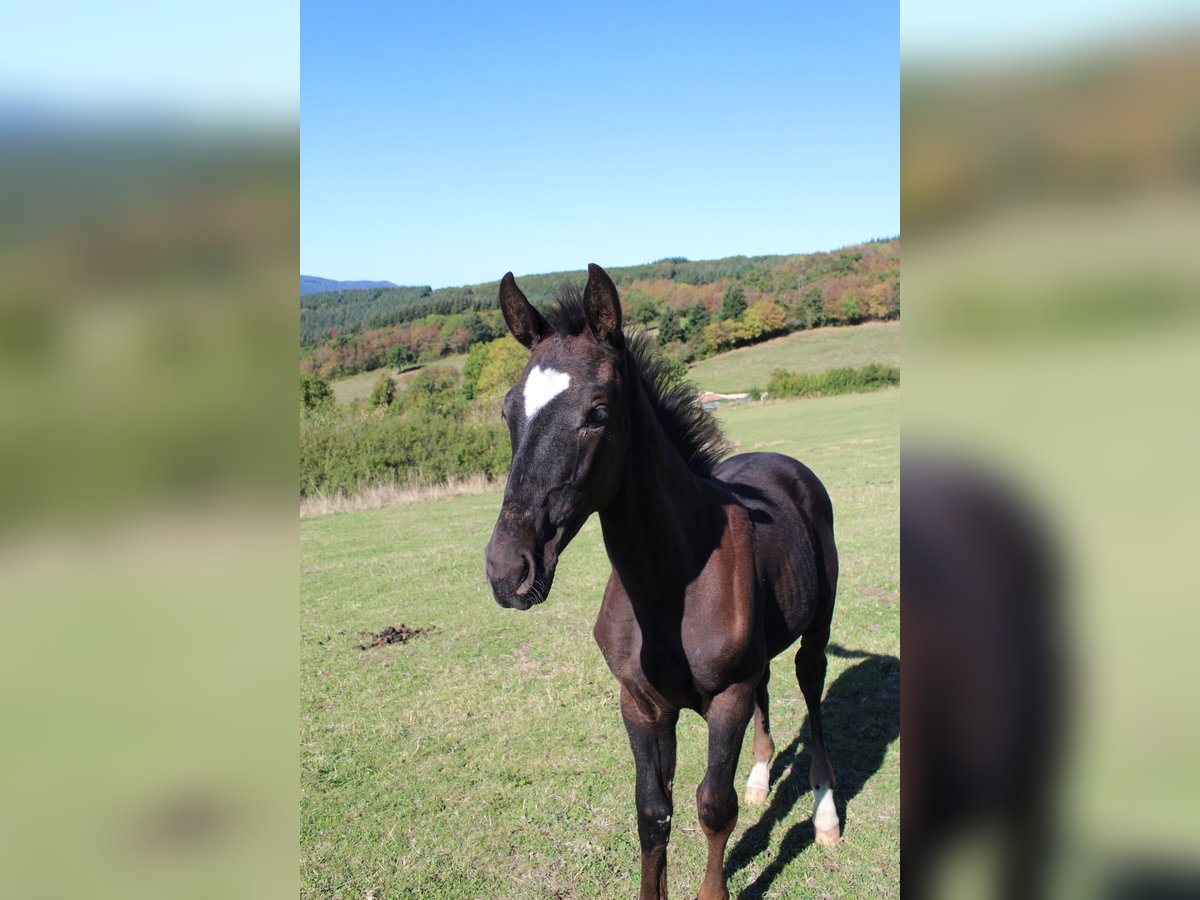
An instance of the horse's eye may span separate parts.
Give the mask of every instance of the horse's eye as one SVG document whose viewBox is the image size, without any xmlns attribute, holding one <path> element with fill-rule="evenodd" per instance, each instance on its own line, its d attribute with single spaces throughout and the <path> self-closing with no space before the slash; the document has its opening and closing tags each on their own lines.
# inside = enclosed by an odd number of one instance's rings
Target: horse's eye
<svg viewBox="0 0 1200 900">
<path fill-rule="evenodd" d="M 606 406 L 601 404 L 593 408 L 590 412 L 588 418 L 588 423 L 593 426 L 602 426 L 607 420 L 608 414 Z"/>
</svg>

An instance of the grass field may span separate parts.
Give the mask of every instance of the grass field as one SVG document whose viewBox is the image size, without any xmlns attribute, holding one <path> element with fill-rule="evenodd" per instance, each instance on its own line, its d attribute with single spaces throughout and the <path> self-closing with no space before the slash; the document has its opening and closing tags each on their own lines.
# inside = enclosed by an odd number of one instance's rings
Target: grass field
<svg viewBox="0 0 1200 900">
<path fill-rule="evenodd" d="M 871 323 L 856 326 L 823 328 L 795 333 L 758 344 L 724 353 L 696 364 L 689 370 L 689 376 L 701 389 L 725 393 L 743 392 L 755 387 L 765 390 L 772 368 L 781 367 L 796 371 L 817 372 L 844 366 L 857 367 L 870 363 L 900 364 L 900 322 Z"/>
<path fill-rule="evenodd" d="M 498 608 L 483 577 L 483 551 L 501 500 L 495 492 L 393 508 L 306 518 L 300 522 L 302 563 L 301 886 L 308 897 L 601 898 L 637 896 L 639 855 L 633 804 L 633 765 L 617 704 L 617 689 L 590 634 L 609 567 L 594 516 L 564 554 L 550 600 L 526 613 Z M 899 613 L 898 608 L 899 390 L 878 393 L 750 405 L 723 412 L 728 432 L 742 450 L 771 449 L 804 459 L 824 480 L 834 501 L 842 570 L 824 710 L 846 840 L 836 849 L 812 845 L 804 707 L 787 653 L 773 663 L 772 718 L 778 754 L 767 805 L 741 808 L 727 863 L 733 896 L 891 896 L 899 893 Z M 695 816 L 694 791 L 704 773 L 704 722 L 687 711 L 681 717 L 669 874 L 675 896 L 695 896 L 703 872 L 705 843 Z M 410 643 L 357 650 L 361 633 L 401 624 L 436 629 Z M 738 770 L 739 792 L 749 770 L 749 738 Z"/>
</svg>

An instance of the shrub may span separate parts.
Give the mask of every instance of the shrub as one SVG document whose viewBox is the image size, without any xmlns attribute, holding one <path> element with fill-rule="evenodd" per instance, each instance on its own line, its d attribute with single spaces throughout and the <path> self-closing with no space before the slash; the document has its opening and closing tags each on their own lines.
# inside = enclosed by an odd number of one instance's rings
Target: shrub
<svg viewBox="0 0 1200 900">
<path fill-rule="evenodd" d="M 305 417 L 301 423 L 300 494 L 304 497 L 319 492 L 352 494 L 376 483 L 412 484 L 441 482 L 451 478 L 466 478 L 479 474 L 493 479 L 505 473 L 511 456 L 507 431 L 498 423 L 480 424 L 466 423 L 444 416 L 416 413 L 402 417 L 372 413 L 355 414 L 331 410 Z"/>
<path fill-rule="evenodd" d="M 329 382 L 314 374 L 308 373 L 302 373 L 300 377 L 300 403 L 302 411 L 311 411 L 329 404 L 333 396 Z"/>
<path fill-rule="evenodd" d="M 373 388 L 370 398 L 370 404 L 375 407 L 386 407 L 391 405 L 395 398 L 395 385 L 388 373 L 382 372 L 379 376 Z"/>
<path fill-rule="evenodd" d="M 412 378 L 407 391 L 403 394 L 401 408 L 402 413 L 414 412 L 458 418 L 464 414 L 469 404 L 460 389 L 460 374 L 453 366 L 441 365 L 427 365 Z"/>
</svg>

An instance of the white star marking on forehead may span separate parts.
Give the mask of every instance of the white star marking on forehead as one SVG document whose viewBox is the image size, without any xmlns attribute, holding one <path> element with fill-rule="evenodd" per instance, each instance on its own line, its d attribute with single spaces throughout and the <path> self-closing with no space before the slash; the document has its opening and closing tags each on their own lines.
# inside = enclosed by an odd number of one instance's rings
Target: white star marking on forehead
<svg viewBox="0 0 1200 900">
<path fill-rule="evenodd" d="M 555 397 L 568 389 L 570 382 L 570 375 L 553 369 L 536 366 L 528 375 L 524 388 L 524 404 L 526 419 L 529 420 Z"/>
</svg>

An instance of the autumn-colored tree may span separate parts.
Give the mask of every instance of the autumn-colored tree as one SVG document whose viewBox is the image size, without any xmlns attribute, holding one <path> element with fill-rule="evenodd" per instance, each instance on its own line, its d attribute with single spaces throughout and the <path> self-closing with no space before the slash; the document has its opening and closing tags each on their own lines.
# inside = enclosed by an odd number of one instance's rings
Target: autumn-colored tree
<svg viewBox="0 0 1200 900">
<path fill-rule="evenodd" d="M 410 330 L 411 340 L 418 359 L 434 359 L 440 356 L 445 347 L 441 337 L 441 325 L 431 323 L 413 326 Z"/>
<path fill-rule="evenodd" d="M 704 326 L 701 336 L 701 349 L 708 353 L 718 352 L 730 345 L 732 339 L 727 330 L 728 321 L 714 321 Z"/>
<path fill-rule="evenodd" d="M 440 338 L 442 343 L 446 349 L 454 353 L 461 353 L 466 352 L 470 344 L 468 329 L 465 322 L 456 324 L 448 323 L 442 328 Z"/>
<path fill-rule="evenodd" d="M 787 327 L 786 313 L 780 305 L 770 300 L 763 300 L 752 304 L 747 311 L 745 318 L 752 318 L 759 330 L 759 335 L 768 336 L 784 332 Z"/>
<path fill-rule="evenodd" d="M 881 282 L 870 287 L 866 292 L 865 313 L 867 317 L 874 319 L 889 319 L 895 314 L 895 309 L 892 284 L 885 282 Z"/>
</svg>

